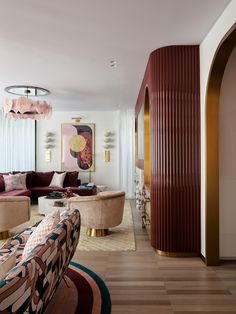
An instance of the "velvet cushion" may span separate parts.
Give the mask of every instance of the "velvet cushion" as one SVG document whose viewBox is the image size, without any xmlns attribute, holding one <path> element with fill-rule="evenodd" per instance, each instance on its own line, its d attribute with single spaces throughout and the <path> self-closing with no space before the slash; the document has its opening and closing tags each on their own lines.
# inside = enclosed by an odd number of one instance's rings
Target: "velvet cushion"
<svg viewBox="0 0 236 314">
<path fill-rule="evenodd" d="M 50 171 L 52 172 L 34 172 L 32 180 L 33 186 L 49 186 L 53 176 L 54 172 L 55 171 Z"/>
<path fill-rule="evenodd" d="M 75 171 L 71 172 L 67 172 L 66 175 L 63 186 L 66 187 L 77 187 L 78 185 L 78 178 L 79 172 Z"/>
<path fill-rule="evenodd" d="M 17 174 L 20 173 L 25 174 L 25 173 L 27 174 L 26 179 L 26 185 L 27 189 L 31 188 L 32 184 L 32 182 L 34 171 L 25 171 L 21 172 L 17 171 L 14 171 L 13 174 Z"/>
<path fill-rule="evenodd" d="M 49 186 L 52 187 L 58 187 L 62 188 L 63 186 L 63 184 L 66 174 L 65 172 L 61 173 L 57 173 L 55 172 L 53 176 L 52 180 Z"/>
<path fill-rule="evenodd" d="M 6 192 L 14 190 L 23 189 L 24 189 L 24 185 L 23 187 L 21 179 L 19 175 L 3 175 L 5 186 L 5 190 Z"/>
<path fill-rule="evenodd" d="M 3 191 L 0 192 L 0 196 L 29 196 L 30 198 L 31 194 L 31 191 L 27 189 L 28 190 L 20 189 L 16 189 L 18 190 L 7 191 L 9 192 Z"/>
<path fill-rule="evenodd" d="M 18 176 L 20 179 L 21 183 L 23 187 L 23 189 L 27 189 L 26 184 L 26 180 L 27 174 L 25 173 L 20 173 L 16 174 L 15 173 L 14 176 Z M 8 175 L 13 176 L 12 174 L 10 174 Z"/>
</svg>

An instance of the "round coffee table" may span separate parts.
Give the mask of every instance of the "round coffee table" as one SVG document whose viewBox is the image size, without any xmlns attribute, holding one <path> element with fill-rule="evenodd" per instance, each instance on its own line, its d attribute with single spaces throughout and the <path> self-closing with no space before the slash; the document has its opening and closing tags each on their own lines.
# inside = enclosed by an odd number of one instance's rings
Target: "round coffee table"
<svg viewBox="0 0 236 314">
<path fill-rule="evenodd" d="M 45 196 L 43 196 L 38 198 L 38 212 L 41 214 L 47 215 L 56 209 L 59 209 L 60 211 L 61 212 L 67 209 L 68 209 L 67 203 L 69 198 L 48 198 Z M 62 202 L 63 204 L 63 206 L 55 206 L 55 202 Z M 75 196 L 79 196 L 76 194 L 72 195 Z"/>
</svg>

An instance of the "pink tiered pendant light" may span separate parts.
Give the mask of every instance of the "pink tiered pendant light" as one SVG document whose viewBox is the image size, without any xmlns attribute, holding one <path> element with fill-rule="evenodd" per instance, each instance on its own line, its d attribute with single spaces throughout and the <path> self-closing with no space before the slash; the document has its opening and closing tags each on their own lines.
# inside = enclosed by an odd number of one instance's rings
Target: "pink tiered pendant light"
<svg viewBox="0 0 236 314">
<path fill-rule="evenodd" d="M 50 118 L 52 113 L 52 107 L 45 101 L 35 100 L 27 98 L 30 96 L 36 97 L 45 95 L 49 93 L 48 90 L 40 87 L 30 86 L 19 85 L 17 86 L 10 86 L 5 88 L 6 92 L 16 95 L 20 95 L 19 99 L 6 99 L 3 105 L 3 110 L 4 114 L 7 118 L 22 119 L 28 119 L 28 118 L 36 120 Z"/>
</svg>

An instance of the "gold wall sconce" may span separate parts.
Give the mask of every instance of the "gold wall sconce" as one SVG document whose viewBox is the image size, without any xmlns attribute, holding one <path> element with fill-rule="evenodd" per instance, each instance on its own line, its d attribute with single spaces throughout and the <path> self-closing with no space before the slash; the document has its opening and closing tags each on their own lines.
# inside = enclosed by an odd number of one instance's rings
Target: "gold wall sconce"
<svg viewBox="0 0 236 314">
<path fill-rule="evenodd" d="M 51 153 L 51 149 L 55 147 L 55 133 L 51 132 L 47 132 L 45 135 L 45 150 L 46 148 L 45 155 L 45 161 L 47 162 L 51 162 L 51 158 L 52 154 Z"/>
<path fill-rule="evenodd" d="M 110 162 L 110 150 L 105 150 L 104 153 L 104 161 L 106 162 Z"/>
<path fill-rule="evenodd" d="M 110 149 L 114 147 L 113 145 L 114 141 L 114 134 L 112 132 L 108 132 L 108 130 L 104 135 L 105 139 L 104 137 L 104 149 L 105 147 L 104 154 L 104 161 L 106 162 L 110 162 Z"/>
<path fill-rule="evenodd" d="M 82 118 L 83 117 L 74 117 L 71 119 L 75 121 L 75 123 L 80 123 Z"/>
</svg>

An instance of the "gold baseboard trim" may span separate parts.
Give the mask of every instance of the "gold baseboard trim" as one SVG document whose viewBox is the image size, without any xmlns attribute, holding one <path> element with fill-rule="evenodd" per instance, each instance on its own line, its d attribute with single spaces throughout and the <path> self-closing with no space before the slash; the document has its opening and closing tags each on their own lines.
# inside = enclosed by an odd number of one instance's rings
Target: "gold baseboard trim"
<svg viewBox="0 0 236 314">
<path fill-rule="evenodd" d="M 201 254 L 200 253 L 200 257 L 205 264 L 206 262 L 206 258 Z"/>
<path fill-rule="evenodd" d="M 199 254 L 195 252 L 167 252 L 159 250 L 156 250 L 156 253 L 161 256 L 172 257 L 195 257 L 199 256 Z"/>
<path fill-rule="evenodd" d="M 8 231 L 2 231 L 4 232 L 0 232 L 0 240 L 4 240 L 5 239 L 10 238 L 10 232 Z"/>
<path fill-rule="evenodd" d="M 109 234 L 109 230 L 107 229 L 101 229 L 87 228 L 87 235 L 91 237 L 100 237 L 107 236 Z"/>
</svg>

